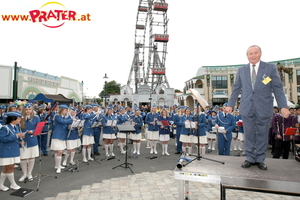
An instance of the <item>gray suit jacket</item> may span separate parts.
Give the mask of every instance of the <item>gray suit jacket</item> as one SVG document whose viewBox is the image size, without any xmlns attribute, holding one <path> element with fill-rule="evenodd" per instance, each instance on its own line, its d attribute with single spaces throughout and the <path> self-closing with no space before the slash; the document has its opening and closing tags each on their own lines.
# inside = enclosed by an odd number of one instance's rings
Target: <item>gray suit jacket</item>
<svg viewBox="0 0 300 200">
<path fill-rule="evenodd" d="M 252 88 L 250 70 L 250 64 L 245 65 L 239 68 L 236 77 L 235 83 L 233 87 L 233 91 L 229 101 L 228 106 L 233 108 L 237 100 L 239 94 L 241 93 L 240 107 L 240 115 L 245 116 L 249 113 L 250 109 L 255 109 L 255 110 L 259 117 L 271 117 L 273 113 L 273 101 L 272 92 L 273 92 L 278 104 L 279 109 L 283 108 L 283 107 L 287 108 L 287 101 L 283 89 L 280 77 L 279 76 L 278 71 L 275 65 L 261 61 L 260 60 L 260 65 L 258 70 L 255 85 L 253 90 Z M 265 84 L 262 82 L 266 77 L 270 77 L 272 79 L 269 83 Z M 253 107 L 250 106 L 254 103 Z"/>
</svg>

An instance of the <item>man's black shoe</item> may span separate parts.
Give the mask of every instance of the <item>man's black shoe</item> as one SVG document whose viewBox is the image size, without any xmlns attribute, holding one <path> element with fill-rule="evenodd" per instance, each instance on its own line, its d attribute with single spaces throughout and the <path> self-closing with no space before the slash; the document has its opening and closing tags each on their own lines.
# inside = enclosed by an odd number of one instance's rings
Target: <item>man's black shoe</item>
<svg viewBox="0 0 300 200">
<path fill-rule="evenodd" d="M 245 161 L 241 166 L 243 168 L 248 168 L 252 165 L 254 164 L 246 160 Z"/>
<path fill-rule="evenodd" d="M 263 170 L 267 170 L 267 165 L 263 163 L 257 163 L 259 169 Z"/>
<path fill-rule="evenodd" d="M 98 152 L 94 152 L 95 155 L 99 156 L 101 154 Z"/>
<path fill-rule="evenodd" d="M 174 154 L 181 154 L 181 152 L 177 152 Z"/>
<path fill-rule="evenodd" d="M 43 154 L 44 156 L 48 156 L 48 154 Z"/>
</svg>

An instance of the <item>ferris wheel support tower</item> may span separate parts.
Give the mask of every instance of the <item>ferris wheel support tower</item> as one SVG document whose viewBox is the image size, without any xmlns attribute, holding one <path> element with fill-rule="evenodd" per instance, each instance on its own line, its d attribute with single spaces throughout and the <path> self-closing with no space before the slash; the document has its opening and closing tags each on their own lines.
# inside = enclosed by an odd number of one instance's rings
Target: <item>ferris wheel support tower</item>
<svg viewBox="0 0 300 200">
<path fill-rule="evenodd" d="M 152 92 L 160 85 L 164 85 L 168 88 L 170 87 L 166 76 L 166 69 L 165 62 L 166 64 L 167 45 L 169 38 L 168 31 L 167 27 L 168 23 L 167 15 L 168 5 L 164 0 L 157 1 L 151 0 L 140 0 L 139 2 L 138 11 L 137 15 L 136 22 L 134 53 L 134 57 L 131 68 L 129 76 L 127 83 L 128 86 L 134 86 L 136 94 L 138 89 L 142 83 L 149 86 Z M 145 67 L 146 65 L 145 56 L 147 60 L 147 68 L 145 73 Z M 148 51 L 148 57 L 144 55 L 146 54 L 145 49 L 149 50 Z M 148 39 L 148 44 L 146 47 L 146 39 Z"/>
</svg>

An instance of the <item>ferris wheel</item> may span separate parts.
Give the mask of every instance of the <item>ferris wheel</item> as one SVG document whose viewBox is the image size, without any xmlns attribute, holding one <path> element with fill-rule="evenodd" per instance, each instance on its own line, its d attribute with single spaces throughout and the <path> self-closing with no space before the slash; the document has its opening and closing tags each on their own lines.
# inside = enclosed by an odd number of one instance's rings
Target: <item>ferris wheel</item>
<svg viewBox="0 0 300 200">
<path fill-rule="evenodd" d="M 169 38 L 167 26 L 168 22 L 167 16 L 168 4 L 163 0 L 140 0 L 139 2 L 135 30 L 134 57 L 132 64 L 128 80 L 127 85 L 134 85 L 135 91 L 136 93 L 141 84 L 148 85 L 153 92 L 159 85 L 164 85 L 169 89 L 169 84 L 167 80 L 166 73 L 166 68 L 165 66 L 167 50 L 167 45 Z"/>
</svg>

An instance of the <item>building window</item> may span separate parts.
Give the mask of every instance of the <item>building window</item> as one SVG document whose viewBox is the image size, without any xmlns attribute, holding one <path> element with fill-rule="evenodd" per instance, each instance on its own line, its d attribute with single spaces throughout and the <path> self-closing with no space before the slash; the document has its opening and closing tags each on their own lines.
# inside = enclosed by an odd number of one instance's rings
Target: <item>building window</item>
<svg viewBox="0 0 300 200">
<path fill-rule="evenodd" d="M 215 89 L 219 89 L 228 88 L 227 80 L 227 76 L 212 76 L 212 87 Z"/>
<path fill-rule="evenodd" d="M 300 70 L 297 70 L 297 85 L 300 85 Z"/>
<path fill-rule="evenodd" d="M 199 84 L 198 87 L 199 88 L 203 88 L 203 84 Z"/>
</svg>

